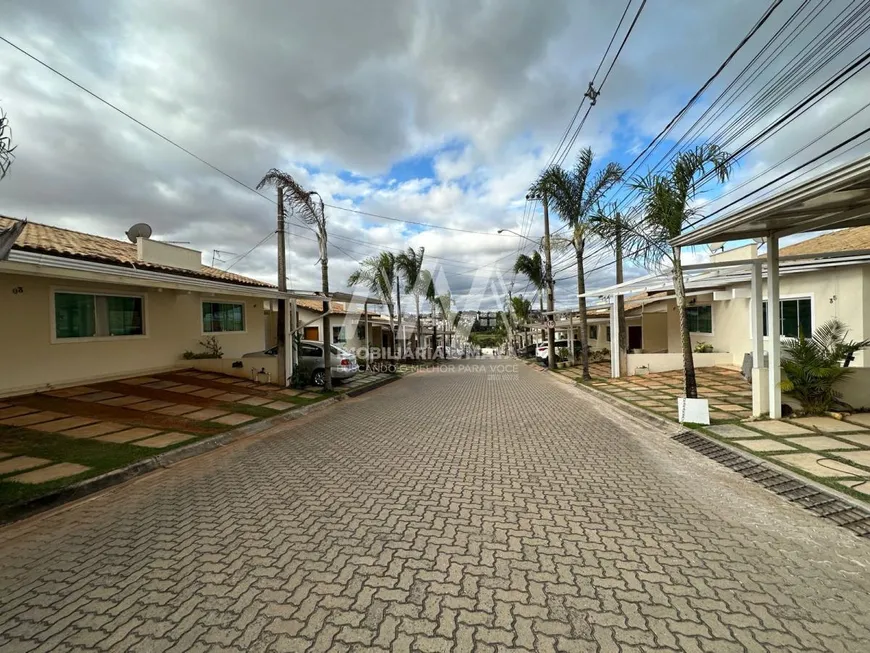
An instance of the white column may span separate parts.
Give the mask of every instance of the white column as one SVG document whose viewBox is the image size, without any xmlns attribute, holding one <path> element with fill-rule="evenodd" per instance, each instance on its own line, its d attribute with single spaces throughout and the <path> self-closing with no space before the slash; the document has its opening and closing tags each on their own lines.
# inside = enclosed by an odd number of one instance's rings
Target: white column
<svg viewBox="0 0 870 653">
<path fill-rule="evenodd" d="M 369 367 L 369 363 L 371 359 L 370 354 L 370 342 L 369 329 L 368 306 L 367 302 L 364 302 L 364 324 L 365 338 L 366 360 L 366 365 L 367 371 Z"/>
<path fill-rule="evenodd" d="M 569 344 L 571 363 L 572 366 L 576 364 L 576 358 L 574 344 L 575 339 L 574 335 L 573 316 L 569 313 L 568 317 L 569 323 Z"/>
<path fill-rule="evenodd" d="M 751 372 L 753 413 L 753 417 L 759 417 L 769 412 L 768 377 L 768 369 L 764 363 L 763 316 L 763 282 L 761 264 L 760 259 L 752 267 L 751 290 L 751 323 L 752 351 L 753 364 Z"/>
<path fill-rule="evenodd" d="M 769 414 L 772 419 L 779 419 L 781 415 L 781 390 L 780 385 L 781 375 L 780 360 L 781 346 L 780 339 L 781 335 L 780 314 L 779 283 L 779 255 L 778 236 L 772 231 L 767 240 L 767 293 L 768 313 L 769 391 Z"/>
<path fill-rule="evenodd" d="M 285 335 L 285 350 L 287 357 L 287 363 L 286 368 L 288 375 L 288 379 L 292 378 L 295 368 L 295 361 L 293 344 L 295 340 L 295 334 L 298 326 L 296 321 L 297 311 L 297 299 L 292 299 L 285 304 L 289 304 L 289 310 L 290 312 L 289 319 L 285 320 L 285 324 L 289 325 L 289 331 Z M 284 380 L 283 385 L 289 385 L 288 380 Z"/>
<path fill-rule="evenodd" d="M 620 378 L 619 342 L 619 316 L 617 308 L 617 295 L 611 297 L 610 319 L 611 337 L 610 342 L 611 364 L 611 378 Z"/>
</svg>

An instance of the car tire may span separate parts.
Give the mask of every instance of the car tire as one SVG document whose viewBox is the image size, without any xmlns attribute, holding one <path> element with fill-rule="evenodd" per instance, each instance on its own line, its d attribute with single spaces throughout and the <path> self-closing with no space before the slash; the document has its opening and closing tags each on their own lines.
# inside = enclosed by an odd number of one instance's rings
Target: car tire
<svg viewBox="0 0 870 653">
<path fill-rule="evenodd" d="M 318 369 L 313 372 L 312 377 L 312 383 L 319 387 L 323 387 L 325 383 L 324 373 L 324 369 Z"/>
</svg>

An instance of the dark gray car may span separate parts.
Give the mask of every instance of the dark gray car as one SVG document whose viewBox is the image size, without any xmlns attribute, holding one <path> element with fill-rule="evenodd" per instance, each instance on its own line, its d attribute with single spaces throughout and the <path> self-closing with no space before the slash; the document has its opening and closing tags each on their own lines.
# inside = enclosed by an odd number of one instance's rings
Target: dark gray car
<svg viewBox="0 0 870 653">
<path fill-rule="evenodd" d="M 300 344 L 300 349 L 298 353 L 298 365 L 310 375 L 311 382 L 315 385 L 320 386 L 324 384 L 323 352 L 323 342 L 302 340 Z M 333 380 L 345 380 L 351 378 L 358 373 L 359 369 L 355 355 L 332 344 L 331 349 L 331 375 Z M 253 352 L 243 355 L 243 358 L 252 358 L 277 355 L 277 346 L 261 352 Z"/>
</svg>

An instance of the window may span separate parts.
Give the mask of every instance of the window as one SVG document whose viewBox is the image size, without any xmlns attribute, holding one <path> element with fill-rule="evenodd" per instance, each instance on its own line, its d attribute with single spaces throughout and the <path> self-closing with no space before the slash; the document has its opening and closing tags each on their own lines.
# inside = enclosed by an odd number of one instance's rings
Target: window
<svg viewBox="0 0 870 653">
<path fill-rule="evenodd" d="M 606 328 L 606 341 L 609 342 L 611 341 L 611 328 L 612 327 L 608 326 Z"/>
<path fill-rule="evenodd" d="M 332 342 L 346 342 L 346 331 L 344 326 L 332 326 L 333 335 Z"/>
<path fill-rule="evenodd" d="M 322 358 L 323 354 L 322 348 L 317 346 L 302 343 L 301 348 L 301 357 L 309 357 Z"/>
<path fill-rule="evenodd" d="M 110 295 L 55 292 L 54 297 L 55 337 L 61 339 L 124 336 L 144 336 L 143 303 L 143 296 L 114 296 Z"/>
<path fill-rule="evenodd" d="M 365 324 L 359 323 L 356 328 L 356 336 L 357 340 L 361 341 L 365 340 L 366 336 L 365 329 Z"/>
<path fill-rule="evenodd" d="M 319 341 L 319 327 L 315 326 L 309 326 L 304 328 L 303 333 L 303 339 L 315 341 Z"/>
<path fill-rule="evenodd" d="M 589 340 L 598 340 L 598 325 L 591 325 L 588 327 L 589 333 Z"/>
<path fill-rule="evenodd" d="M 712 306 L 708 305 L 700 305 L 696 306 L 688 306 L 686 309 L 686 315 L 690 334 L 691 333 L 712 334 L 713 330 L 712 319 Z"/>
<path fill-rule="evenodd" d="M 786 299 L 780 301 L 780 327 L 782 336 L 796 338 L 802 333 L 806 337 L 812 337 L 812 303 L 810 298 L 799 298 L 797 299 Z M 763 301 L 763 335 L 768 337 L 768 324 L 767 301 Z"/>
<path fill-rule="evenodd" d="M 202 309 L 203 332 L 208 333 L 231 332 L 241 332 L 245 330 L 244 313 L 244 304 L 236 303 L 202 302 Z"/>
</svg>

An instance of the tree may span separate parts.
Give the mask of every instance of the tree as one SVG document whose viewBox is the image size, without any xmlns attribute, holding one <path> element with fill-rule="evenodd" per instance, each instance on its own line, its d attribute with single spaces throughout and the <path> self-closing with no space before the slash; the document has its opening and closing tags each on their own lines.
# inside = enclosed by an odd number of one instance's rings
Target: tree
<svg viewBox="0 0 870 653">
<path fill-rule="evenodd" d="M 405 292 L 413 294 L 415 302 L 416 320 L 417 339 L 419 350 L 422 331 L 420 309 L 420 298 L 425 295 L 425 290 L 420 283 L 424 281 L 422 277 L 425 248 L 421 246 L 418 250 L 408 247 L 407 251 L 400 253 L 396 258 L 396 268 L 405 281 Z"/>
<path fill-rule="evenodd" d="M 531 302 L 527 299 L 521 296 L 512 296 L 509 301 L 510 305 L 510 311 L 513 315 L 517 325 L 528 322 L 531 311 Z"/>
<path fill-rule="evenodd" d="M 5 177 L 14 159 L 14 151 L 17 147 L 12 145 L 11 136 L 11 132 L 7 115 L 0 109 L 0 180 Z"/>
<path fill-rule="evenodd" d="M 453 325 L 454 319 L 458 319 L 459 314 L 452 314 L 450 309 L 453 304 L 453 299 L 449 293 L 434 297 L 434 302 L 441 314 L 441 317 L 445 328 L 442 337 L 442 351 L 446 353 L 448 331 Z"/>
<path fill-rule="evenodd" d="M 642 218 L 626 228 L 630 229 L 628 249 L 634 251 L 648 269 L 661 268 L 670 265 L 673 277 L 675 296 L 680 321 L 681 345 L 684 362 L 684 384 L 686 398 L 697 398 L 697 388 L 692 349 L 686 313 L 686 296 L 680 248 L 671 246 L 670 241 L 677 237 L 700 211 L 692 204 L 699 191 L 699 185 L 702 179 L 714 178 L 723 183 L 731 172 L 730 156 L 716 145 L 706 144 L 678 154 L 664 174 L 648 173 L 645 177 L 634 177 L 629 185 L 640 193 Z"/>
<path fill-rule="evenodd" d="M 389 319 L 390 330 L 393 335 L 393 341 L 394 347 L 396 342 L 395 309 L 393 301 L 393 291 L 396 281 L 396 256 L 391 252 L 385 251 L 373 256 L 367 257 L 360 262 L 360 268 L 349 276 L 347 284 L 353 286 L 364 284 L 370 292 L 379 297 L 387 307 Z"/>
<path fill-rule="evenodd" d="M 544 319 L 543 297 L 543 291 L 546 281 L 546 276 L 545 267 L 540 253 L 536 251 L 530 256 L 523 254 L 519 255 L 514 265 L 513 269 L 514 273 L 526 276 L 534 288 L 538 291 L 541 317 Z M 541 334 L 542 340 L 546 338 L 545 332 L 542 329 Z"/>
<path fill-rule="evenodd" d="M 618 211 L 616 204 L 609 207 L 599 207 L 596 215 L 592 217 L 591 226 L 594 233 L 604 240 L 613 248 L 615 257 L 615 276 L 617 285 L 624 282 L 624 267 L 623 263 L 624 253 L 624 241 L 628 224 L 623 214 Z M 625 295 L 617 295 L 616 306 L 619 326 L 617 343 L 619 348 L 620 376 L 627 375 L 627 362 L 628 330 L 625 317 Z"/>
<path fill-rule="evenodd" d="M 437 332 L 437 327 L 435 309 L 437 295 L 434 282 L 431 273 L 427 270 L 420 271 L 419 285 L 421 296 L 429 303 L 432 325 L 432 336 L 429 349 L 430 355 L 430 359 L 435 360 L 435 355 Z"/>
<path fill-rule="evenodd" d="M 314 230 L 317 237 L 320 255 L 322 292 L 324 296 L 323 307 L 323 365 L 324 391 L 332 391 L 331 366 L 331 347 L 329 287 L 328 271 L 327 222 L 323 200 L 318 192 L 305 190 L 290 174 L 274 168 L 269 170 L 256 188 L 273 187 L 280 190 L 286 207 L 293 214 L 297 215 Z"/>
<path fill-rule="evenodd" d="M 579 297 L 578 309 L 580 325 L 581 356 L 584 380 L 590 380 L 589 365 L 589 351 L 586 301 L 584 297 L 585 287 L 584 255 L 586 240 L 590 233 L 590 217 L 605 193 L 624 176 L 622 168 L 617 163 L 609 163 L 593 178 L 589 179 L 594 158 L 592 150 L 587 147 L 580 152 L 575 166 L 568 171 L 555 164 L 544 170 L 530 190 L 545 197 L 551 209 L 555 211 L 570 230 L 567 241 L 574 250 L 577 268 L 577 290 Z"/>
</svg>

